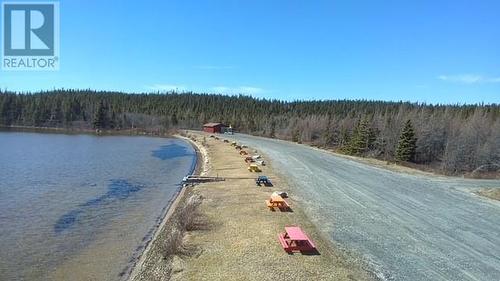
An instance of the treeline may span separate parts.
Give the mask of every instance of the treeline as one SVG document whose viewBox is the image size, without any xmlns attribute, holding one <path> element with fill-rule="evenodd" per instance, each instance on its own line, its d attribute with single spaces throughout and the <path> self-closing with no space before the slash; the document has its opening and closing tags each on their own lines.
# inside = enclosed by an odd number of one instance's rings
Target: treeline
<svg viewBox="0 0 500 281">
<path fill-rule="evenodd" d="M 371 101 L 358 100 L 304 101 L 286 102 L 278 100 L 257 99 L 247 96 L 231 96 L 189 93 L 149 94 L 127 94 L 111 92 L 99 92 L 88 90 L 59 90 L 29 94 L 19 94 L 8 92 L 0 92 L 0 125 L 9 126 L 61 127 L 83 129 L 115 129 L 120 130 L 136 128 L 163 132 L 174 128 L 199 129 L 205 122 L 220 122 L 231 124 L 237 131 L 309 143 L 319 146 L 333 148 L 345 153 L 388 160 L 399 160 L 428 165 L 451 174 L 471 172 L 479 168 L 493 169 L 500 167 L 500 105 L 435 105 L 418 103 Z"/>
</svg>

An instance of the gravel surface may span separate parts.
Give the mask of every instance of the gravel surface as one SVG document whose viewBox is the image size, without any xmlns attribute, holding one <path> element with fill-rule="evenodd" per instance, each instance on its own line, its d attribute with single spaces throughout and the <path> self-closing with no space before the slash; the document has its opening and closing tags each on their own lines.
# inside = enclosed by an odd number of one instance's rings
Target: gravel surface
<svg viewBox="0 0 500 281">
<path fill-rule="evenodd" d="M 295 200 L 306 202 L 317 202 L 317 204 L 301 204 L 314 223 L 334 241 L 343 247 L 360 255 L 370 266 L 375 274 L 382 280 L 500 280 L 500 202 L 478 196 L 472 192 L 480 188 L 500 188 L 500 180 L 474 180 L 436 176 L 414 175 L 400 173 L 370 166 L 303 145 L 282 141 L 237 134 L 227 137 L 258 149 L 272 161 L 275 171 L 287 177 Z"/>
</svg>

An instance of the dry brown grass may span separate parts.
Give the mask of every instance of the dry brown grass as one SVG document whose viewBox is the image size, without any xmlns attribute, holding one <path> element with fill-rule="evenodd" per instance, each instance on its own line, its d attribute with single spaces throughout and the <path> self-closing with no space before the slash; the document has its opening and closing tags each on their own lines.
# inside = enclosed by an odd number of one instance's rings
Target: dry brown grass
<svg viewBox="0 0 500 281">
<path fill-rule="evenodd" d="M 498 200 L 500 201 L 500 187 L 498 188 L 484 188 L 477 191 L 475 192 L 480 195 L 491 199 Z"/>
<path fill-rule="evenodd" d="M 354 260 L 328 242 L 308 219 L 302 209 L 306 207 L 297 205 L 293 198 L 288 200 L 294 212 L 270 212 L 264 202 L 275 189 L 291 193 L 285 182 L 275 174 L 270 166 L 263 167 L 263 174 L 269 176 L 275 187 L 257 187 L 253 179 L 258 174 L 248 172 L 242 156 L 226 142 L 212 138 L 206 138 L 207 149 L 210 157 L 211 175 L 226 177 L 226 182 L 207 183 L 194 187 L 193 192 L 200 195 L 204 198 L 199 208 L 199 218 L 203 218 L 202 225 L 211 227 L 199 227 L 189 231 L 183 243 L 183 247 L 199 249 L 196 255 L 181 256 L 182 262 L 174 262 L 172 280 L 365 280 L 370 278 Z M 278 242 L 277 235 L 283 231 L 284 225 L 300 225 L 316 243 L 320 255 L 286 254 Z M 194 138 L 203 139 L 201 134 Z"/>
<path fill-rule="evenodd" d="M 333 154 L 338 157 L 340 157 L 361 163 L 366 164 L 371 166 L 388 170 L 400 173 L 404 173 L 413 175 L 432 176 L 445 176 L 442 174 L 440 174 L 438 169 L 433 168 L 429 166 L 413 164 L 414 163 L 397 163 L 393 161 L 380 160 L 375 158 L 356 156 L 344 154 L 338 151 L 339 150 L 326 149 L 318 147 L 312 147 L 315 149 L 329 152 Z"/>
<path fill-rule="evenodd" d="M 202 200 L 201 195 L 195 194 L 193 195 L 189 195 L 186 200 L 184 200 L 183 204 L 176 209 L 169 222 L 169 231 L 165 232 L 164 240 L 160 245 L 160 250 L 163 258 L 167 260 L 173 257 L 173 255 L 180 254 L 191 254 L 183 246 L 183 239 L 186 232 L 196 230 L 197 228 L 198 207 L 200 206 Z"/>
<path fill-rule="evenodd" d="M 164 225 L 159 231 L 156 238 L 151 241 L 151 245 L 149 245 L 147 253 L 144 253 L 144 258 L 140 264 L 140 268 L 136 268 L 129 279 L 134 281 L 151 280 L 168 280 L 172 274 L 176 263 L 180 256 L 188 256 L 195 255 L 199 249 L 185 243 L 185 238 L 186 232 L 196 230 L 202 229 L 203 223 L 203 217 L 198 210 L 203 198 L 198 194 L 193 194 L 192 188 L 186 187 L 183 194 L 180 195 L 178 203 L 174 208 L 172 214 L 168 218 Z"/>
</svg>

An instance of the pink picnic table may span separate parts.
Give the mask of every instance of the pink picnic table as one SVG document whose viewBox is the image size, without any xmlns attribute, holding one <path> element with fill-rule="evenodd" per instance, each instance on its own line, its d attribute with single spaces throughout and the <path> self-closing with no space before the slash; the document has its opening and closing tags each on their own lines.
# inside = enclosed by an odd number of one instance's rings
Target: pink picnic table
<svg viewBox="0 0 500 281">
<path fill-rule="evenodd" d="M 312 252 L 316 251 L 316 247 L 309 237 L 304 233 L 300 227 L 294 226 L 285 226 L 285 232 L 279 234 L 279 241 L 283 248 L 287 253 L 300 252 Z"/>
</svg>

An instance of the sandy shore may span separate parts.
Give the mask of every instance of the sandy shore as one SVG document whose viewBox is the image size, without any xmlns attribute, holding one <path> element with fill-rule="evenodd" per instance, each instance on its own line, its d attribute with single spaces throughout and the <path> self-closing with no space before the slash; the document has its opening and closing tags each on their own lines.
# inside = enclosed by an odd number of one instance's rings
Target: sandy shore
<svg viewBox="0 0 500 281">
<path fill-rule="evenodd" d="M 272 179 L 274 187 L 256 187 L 254 180 L 256 174 L 248 171 L 241 155 L 230 145 L 201 133 L 189 133 L 198 141 L 194 143 L 198 149 L 203 168 L 200 172 L 210 176 L 224 176 L 227 181 L 201 184 L 194 187 L 185 188 L 171 207 L 170 210 L 131 274 L 129 280 L 278 280 L 284 279 L 293 280 L 371 280 L 369 274 L 361 268 L 358 260 L 337 248 L 325 239 L 303 212 L 304 206 L 297 205 L 293 198 L 289 199 L 293 212 L 270 212 L 264 202 L 274 190 L 290 192 L 285 181 L 274 173 L 271 165 L 263 166 L 263 173 Z M 182 249 L 189 249 L 166 259 L 161 254 L 161 248 L 168 234 L 170 220 L 175 217 L 175 212 L 193 193 L 204 198 L 199 209 L 198 219 L 204 227 L 186 233 Z M 278 233 L 282 232 L 285 225 L 300 225 L 315 242 L 319 251 L 319 255 L 286 254 L 281 247 L 277 238 Z M 247 151 L 255 152 L 248 147 Z"/>
</svg>

